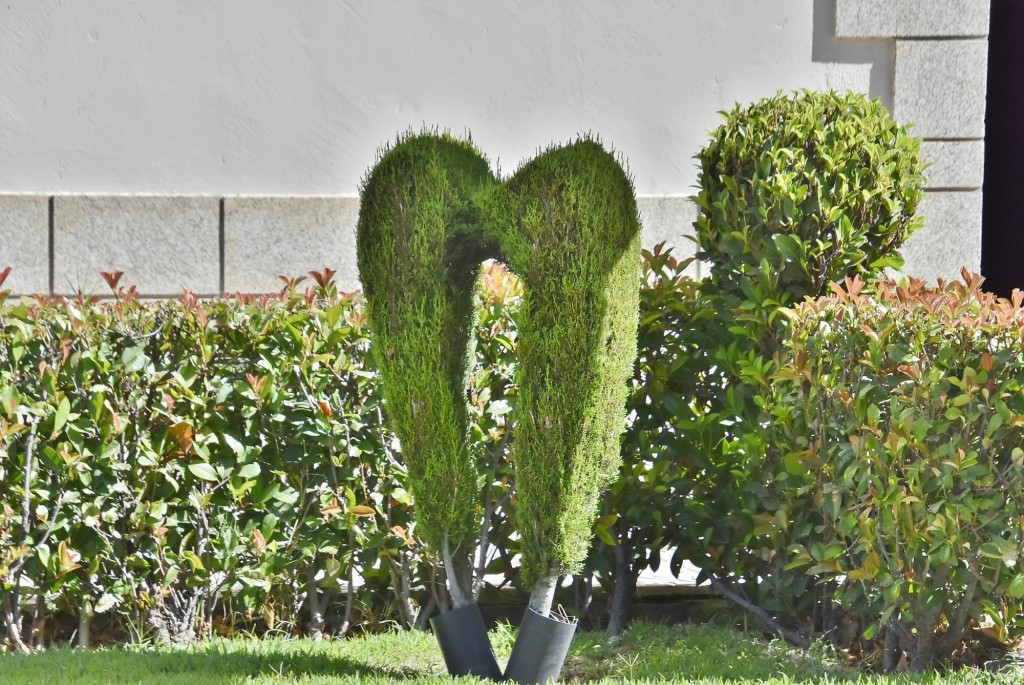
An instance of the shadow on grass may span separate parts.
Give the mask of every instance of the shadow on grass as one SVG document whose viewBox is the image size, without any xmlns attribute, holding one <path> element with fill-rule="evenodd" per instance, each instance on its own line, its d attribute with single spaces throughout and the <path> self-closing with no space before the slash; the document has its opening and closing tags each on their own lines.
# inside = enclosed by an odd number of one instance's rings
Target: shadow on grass
<svg viewBox="0 0 1024 685">
<path fill-rule="evenodd" d="M 371 648 L 365 656 L 344 653 L 353 649 L 343 641 L 314 642 L 275 640 L 232 640 L 213 642 L 196 648 L 176 650 L 118 649 L 83 652 L 61 649 L 25 656 L 17 655 L 0 656 L 0 681 L 5 685 L 75 683 L 86 685 L 106 683 L 157 683 L 193 685 L 276 682 L 330 682 L 343 680 L 369 683 L 420 680 L 442 674 L 430 658 L 388 664 L 395 658 L 386 652 L 378 653 Z"/>
</svg>

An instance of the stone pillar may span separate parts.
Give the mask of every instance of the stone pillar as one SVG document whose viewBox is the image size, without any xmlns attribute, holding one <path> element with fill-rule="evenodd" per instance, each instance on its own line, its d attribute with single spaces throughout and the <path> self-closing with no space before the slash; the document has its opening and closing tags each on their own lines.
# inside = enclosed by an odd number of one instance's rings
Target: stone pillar
<svg viewBox="0 0 1024 685">
<path fill-rule="evenodd" d="M 837 38 L 891 38 L 894 42 L 893 116 L 902 123 L 914 124 L 913 132 L 924 140 L 922 154 L 927 163 L 928 191 L 920 211 L 925 216 L 925 228 L 912 238 L 903 251 L 907 259 L 905 273 L 931 280 L 956 278 L 961 267 L 980 272 L 981 250 L 982 185 L 984 161 L 984 128 L 990 0 L 837 0 L 835 28 Z"/>
</svg>

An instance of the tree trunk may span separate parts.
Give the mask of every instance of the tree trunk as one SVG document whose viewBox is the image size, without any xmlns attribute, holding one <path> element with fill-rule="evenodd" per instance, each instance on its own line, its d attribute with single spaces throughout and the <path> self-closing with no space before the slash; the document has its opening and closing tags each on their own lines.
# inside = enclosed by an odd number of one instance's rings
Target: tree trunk
<svg viewBox="0 0 1024 685">
<path fill-rule="evenodd" d="M 453 609 L 457 609 L 474 603 L 473 596 L 473 567 L 471 558 L 467 555 L 458 553 L 458 549 L 452 550 L 449 538 L 445 535 L 442 539 L 442 555 L 446 573 L 448 590 L 452 601 Z"/>
<path fill-rule="evenodd" d="M 353 560 L 350 558 L 347 576 L 347 581 L 345 605 L 342 623 L 338 633 L 338 637 L 344 637 L 350 627 L 355 598 L 354 582 L 355 580 L 355 569 Z"/>
<path fill-rule="evenodd" d="M 936 660 L 936 651 L 934 647 L 934 637 L 922 635 L 918 640 L 909 663 L 909 668 L 911 672 L 920 673 L 931 669 Z"/>
<path fill-rule="evenodd" d="M 91 621 L 93 613 L 91 602 L 87 596 L 82 598 L 80 605 L 76 647 L 80 649 L 88 649 L 90 645 L 90 633 Z"/>
<path fill-rule="evenodd" d="M 30 648 L 26 645 L 22 639 L 21 632 L 21 615 L 20 608 L 16 606 L 11 607 L 13 603 L 11 598 L 8 597 L 4 599 L 3 611 L 4 619 L 7 633 L 7 638 L 18 651 L 26 654 L 31 652 Z"/>
<path fill-rule="evenodd" d="M 395 558 L 387 557 L 386 561 L 392 581 L 391 586 L 396 599 L 400 620 L 404 629 L 413 629 L 417 619 L 415 607 L 412 599 L 411 582 L 408 569 L 405 562 L 403 552 L 399 549 Z"/>
<path fill-rule="evenodd" d="M 29 637 L 33 647 L 38 650 L 44 648 L 45 644 L 45 636 L 46 614 L 45 592 L 43 589 L 43 583 L 39 581 L 31 632 Z"/>
<path fill-rule="evenodd" d="M 324 603 L 320 598 L 318 585 L 316 579 L 316 567 L 311 563 L 307 566 L 306 577 L 306 600 L 309 613 L 309 620 L 307 625 L 310 635 L 314 640 L 318 640 L 322 639 L 325 622 L 324 611 Z"/>
<path fill-rule="evenodd" d="M 550 612 L 558 585 L 559 575 L 550 573 L 541 577 L 537 580 L 531 593 L 528 607 L 544 617 L 550 616 Z"/>
<path fill-rule="evenodd" d="M 900 643 L 900 635 L 895 626 L 894 621 L 890 621 L 886 629 L 885 634 L 882 663 L 882 672 L 889 673 L 895 671 L 899 664 L 901 654 Z"/>
<path fill-rule="evenodd" d="M 811 641 L 797 631 L 787 628 L 774 619 L 766 610 L 754 604 L 738 593 L 731 589 L 716 577 L 712 575 L 709 579 L 713 587 L 725 597 L 742 608 L 759 622 L 766 631 L 783 637 L 786 641 L 795 646 L 806 649 L 811 646 Z"/>
<path fill-rule="evenodd" d="M 594 627 L 594 623 L 590 618 L 593 596 L 593 573 L 589 571 L 585 571 L 579 575 L 575 576 L 572 585 L 572 591 L 575 605 L 578 616 L 578 624 L 581 629 L 590 629 Z"/>
<path fill-rule="evenodd" d="M 422 632 L 426 631 L 432 614 L 437 607 L 437 603 L 436 596 L 431 592 L 425 604 L 421 605 L 412 626 L 416 630 Z"/>
<path fill-rule="evenodd" d="M 612 547 L 615 563 L 612 595 L 609 602 L 609 620 L 607 628 L 608 635 L 612 637 L 620 635 L 628 623 L 632 599 L 635 592 L 636 580 L 630 561 L 632 554 L 625 541 L 620 540 L 618 544 Z"/>
</svg>

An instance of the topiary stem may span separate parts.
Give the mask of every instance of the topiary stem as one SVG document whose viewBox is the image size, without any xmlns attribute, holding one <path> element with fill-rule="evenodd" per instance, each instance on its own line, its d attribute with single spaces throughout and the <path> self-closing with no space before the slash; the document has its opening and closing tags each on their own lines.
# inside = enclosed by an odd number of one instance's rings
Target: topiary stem
<svg viewBox="0 0 1024 685">
<path fill-rule="evenodd" d="M 546 617 L 549 616 L 550 612 L 558 585 L 559 575 L 556 573 L 542 576 L 537 579 L 531 592 L 529 604 L 529 608 Z"/>
<path fill-rule="evenodd" d="M 452 551 L 449 537 L 445 534 L 442 539 L 442 556 L 446 574 L 449 593 L 452 601 L 453 609 L 457 609 L 474 603 L 472 588 L 472 567 L 467 559 L 457 558 Z"/>
</svg>

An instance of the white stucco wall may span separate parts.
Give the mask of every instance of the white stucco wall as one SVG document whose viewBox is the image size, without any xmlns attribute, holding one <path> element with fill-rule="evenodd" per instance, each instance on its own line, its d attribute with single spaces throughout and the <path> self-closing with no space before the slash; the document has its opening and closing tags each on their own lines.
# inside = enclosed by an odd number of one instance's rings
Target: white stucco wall
<svg viewBox="0 0 1024 685">
<path fill-rule="evenodd" d="M 931 278 L 980 268 L 980 218 L 988 0 L 515 0 L 305 0 L 5 0 L 0 3 L 0 267 L 14 267 L 6 286 L 18 293 L 104 291 L 99 271 L 121 270 L 148 295 L 274 290 L 278 275 L 331 266 L 344 287 L 356 288 L 354 227 L 358 185 L 381 143 L 423 124 L 470 132 L 484 151 L 508 173 L 539 148 L 590 131 L 624 154 L 635 179 L 647 246 L 665 240 L 690 254 L 696 170 L 693 158 L 719 120 L 716 112 L 787 89 L 851 89 L 879 97 L 897 116 L 919 121 L 932 179 L 923 211 L 927 226 L 906 248 L 909 272 Z"/>
<path fill-rule="evenodd" d="M 567 140 L 579 131 L 593 131 L 627 155 L 640 195 L 688 194 L 696 178 L 692 158 L 717 122 L 716 111 L 788 88 L 853 88 L 891 100 L 892 46 L 885 40 L 838 40 L 833 37 L 834 0 L 678 0 L 623 3 L 619 0 L 388 1 L 152 0 L 8 0 L 0 5 L 0 191 L 37 193 L 354 194 L 379 144 L 404 129 L 424 123 L 471 131 L 479 146 L 509 170 L 545 143 Z"/>
</svg>

